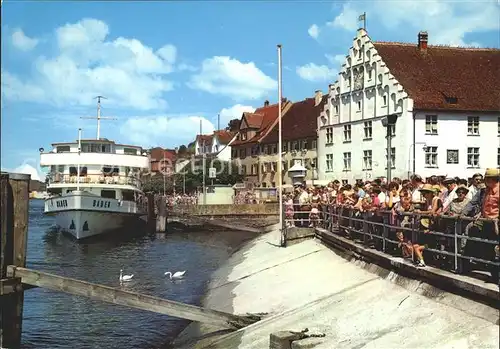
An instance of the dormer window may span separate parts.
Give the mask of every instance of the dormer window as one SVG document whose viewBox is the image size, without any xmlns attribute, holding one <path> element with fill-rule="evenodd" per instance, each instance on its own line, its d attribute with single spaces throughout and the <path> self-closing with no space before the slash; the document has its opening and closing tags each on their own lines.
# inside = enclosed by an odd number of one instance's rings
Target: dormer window
<svg viewBox="0 0 500 349">
<path fill-rule="evenodd" d="M 458 99 L 457 97 L 445 96 L 445 102 L 448 104 L 456 104 L 458 103 Z"/>
<path fill-rule="evenodd" d="M 244 132 L 241 134 L 241 138 L 243 141 L 247 140 L 247 136 L 246 132 Z"/>
</svg>

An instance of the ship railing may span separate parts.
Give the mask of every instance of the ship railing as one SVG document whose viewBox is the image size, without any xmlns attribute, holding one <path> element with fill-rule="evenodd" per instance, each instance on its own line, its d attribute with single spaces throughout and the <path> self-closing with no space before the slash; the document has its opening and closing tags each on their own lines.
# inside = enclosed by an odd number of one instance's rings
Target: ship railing
<svg viewBox="0 0 500 349">
<path fill-rule="evenodd" d="M 79 184 L 99 184 L 122 185 L 131 185 L 140 188 L 142 184 L 141 180 L 135 177 L 129 176 L 114 175 L 92 174 L 87 174 L 87 175 L 79 177 Z M 74 175 L 48 174 L 48 184 L 76 184 L 78 181 L 78 177 Z"/>
</svg>

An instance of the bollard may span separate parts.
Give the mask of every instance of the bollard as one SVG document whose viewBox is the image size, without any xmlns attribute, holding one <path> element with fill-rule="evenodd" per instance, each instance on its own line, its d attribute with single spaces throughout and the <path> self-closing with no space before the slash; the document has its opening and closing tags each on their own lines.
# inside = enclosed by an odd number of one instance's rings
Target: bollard
<svg viewBox="0 0 500 349">
<path fill-rule="evenodd" d="M 19 278 L 7 278 L 7 266 L 12 265 L 24 267 L 26 263 L 26 256 L 28 221 L 29 207 L 29 191 L 30 175 L 22 174 L 13 174 L 1 173 L 1 243 L 0 290 L 0 315 L 1 319 L 0 328 L 0 348 L 19 348 L 21 343 L 22 321 L 24 295 Z"/>
</svg>

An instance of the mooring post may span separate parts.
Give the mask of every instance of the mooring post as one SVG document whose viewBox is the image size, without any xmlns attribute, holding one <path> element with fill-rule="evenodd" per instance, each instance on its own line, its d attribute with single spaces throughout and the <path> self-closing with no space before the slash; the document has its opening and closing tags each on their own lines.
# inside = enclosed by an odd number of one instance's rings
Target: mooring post
<svg viewBox="0 0 500 349">
<path fill-rule="evenodd" d="M 159 201 L 158 206 L 158 213 L 156 219 L 156 231 L 159 232 L 165 232 L 166 230 L 166 224 L 167 204 L 167 198 L 164 196 L 162 196 Z"/>
<path fill-rule="evenodd" d="M 147 193 L 147 214 L 148 212 L 147 219 L 147 225 L 149 230 L 152 231 L 154 230 L 154 224 L 156 215 L 155 214 L 155 198 L 153 193 Z"/>
<path fill-rule="evenodd" d="M 21 343 L 22 321 L 24 294 L 20 278 L 7 278 L 7 265 L 13 265 L 25 268 L 26 259 L 29 204 L 29 191 L 30 175 L 23 174 L 1 173 L 1 180 L 1 253 L 0 298 L 1 303 L 0 312 L 1 321 L 0 328 L 0 348 L 19 348 Z"/>
</svg>

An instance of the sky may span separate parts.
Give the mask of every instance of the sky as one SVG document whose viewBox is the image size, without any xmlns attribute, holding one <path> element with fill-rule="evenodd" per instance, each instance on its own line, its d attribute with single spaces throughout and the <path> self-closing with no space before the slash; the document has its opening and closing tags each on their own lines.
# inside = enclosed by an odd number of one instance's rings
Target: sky
<svg viewBox="0 0 500 349">
<path fill-rule="evenodd" d="M 6 170 L 31 173 L 33 178 L 44 176 L 39 167 L 39 147 L 50 149 L 53 142 L 75 141 L 81 126 L 84 138 L 96 138 L 96 120 L 80 118 L 96 116 L 96 95 L 108 97 L 102 103 L 102 115 L 115 119 L 101 121 L 101 136 L 121 143 L 151 146 L 173 147 L 191 142 L 199 132 L 201 120 L 203 134 L 217 128 L 219 114 L 221 129 L 230 120 L 263 105 L 265 99 L 276 102 L 278 94 L 277 83 L 277 44 L 283 45 L 283 96 L 295 102 L 313 96 L 316 89 L 326 91 L 329 85 L 337 80 L 337 73 L 360 26 L 358 16 L 366 11 L 366 28 L 373 41 L 416 42 L 419 30 L 428 30 L 430 44 L 499 48 L 500 4 L 498 0 L 469 2 L 428 0 L 388 1 L 225 1 L 143 1 L 83 2 L 3 0 L 1 7 L 1 168 Z"/>
</svg>

